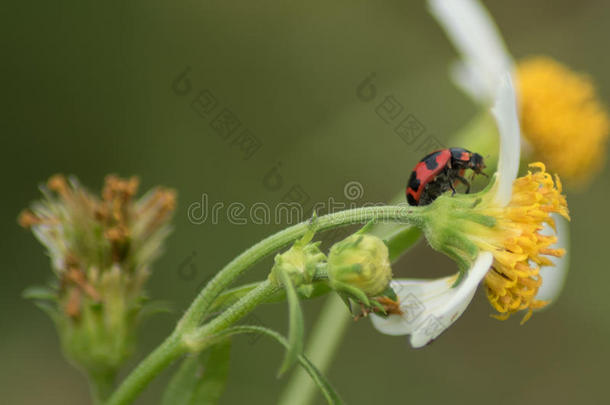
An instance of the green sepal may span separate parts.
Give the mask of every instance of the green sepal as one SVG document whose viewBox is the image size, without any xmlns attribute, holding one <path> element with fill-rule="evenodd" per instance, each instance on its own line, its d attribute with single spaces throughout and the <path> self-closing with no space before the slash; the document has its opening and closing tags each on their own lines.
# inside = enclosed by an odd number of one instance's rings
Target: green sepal
<svg viewBox="0 0 610 405">
<path fill-rule="evenodd" d="M 334 289 L 341 292 L 350 298 L 367 306 L 370 306 L 370 301 L 366 294 L 361 290 L 353 286 L 337 281 L 334 284 Z"/>
<path fill-rule="evenodd" d="M 311 284 L 306 284 L 308 285 L 303 285 L 298 287 L 297 290 L 298 294 L 307 298 L 310 298 L 314 291 L 314 286 Z"/>
<path fill-rule="evenodd" d="M 372 229 L 375 223 L 375 219 L 371 219 L 360 229 L 356 232 L 354 233 L 356 234 L 360 234 L 369 233 Z"/>
<path fill-rule="evenodd" d="M 372 301 L 371 299 L 371 307 L 377 310 L 373 312 L 379 312 L 383 315 L 387 315 L 386 309 L 385 309 L 383 305 L 381 305 L 378 301 L 373 299 Z"/>
<path fill-rule="evenodd" d="M 56 291 L 49 287 L 45 286 L 30 286 L 25 289 L 22 293 L 22 297 L 26 299 L 43 300 L 53 301 L 57 301 L 57 295 Z"/>
<path fill-rule="evenodd" d="M 389 298 L 390 299 L 393 301 L 398 301 L 398 298 L 395 292 L 391 286 L 389 285 L 383 292 L 380 296 Z"/>
<path fill-rule="evenodd" d="M 47 286 L 29 286 L 22 293 L 22 297 L 25 299 L 29 299 L 34 301 L 34 305 L 40 309 L 45 313 L 57 324 L 61 316 L 57 306 L 58 300 L 56 291 L 52 288 Z"/>
<path fill-rule="evenodd" d="M 314 211 L 309 221 L 308 225 L 307 230 L 304 234 L 299 240 L 295 241 L 294 245 L 301 246 L 299 247 L 304 247 L 311 242 L 317 231 L 318 225 L 318 217 L 315 211 Z"/>
</svg>

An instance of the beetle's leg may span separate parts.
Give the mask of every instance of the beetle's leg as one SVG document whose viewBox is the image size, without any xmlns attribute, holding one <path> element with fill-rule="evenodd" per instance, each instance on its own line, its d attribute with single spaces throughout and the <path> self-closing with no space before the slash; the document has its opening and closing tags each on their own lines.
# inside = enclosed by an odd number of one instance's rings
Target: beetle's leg
<svg viewBox="0 0 610 405">
<path fill-rule="evenodd" d="M 468 180 L 463 177 L 459 176 L 456 176 L 456 180 L 462 182 L 463 184 L 467 186 L 466 193 L 467 195 L 470 191 L 470 184 Z"/>
<path fill-rule="evenodd" d="M 453 197 L 456 193 L 456 191 L 452 182 L 449 182 L 449 186 L 452 191 L 452 195 Z"/>
</svg>

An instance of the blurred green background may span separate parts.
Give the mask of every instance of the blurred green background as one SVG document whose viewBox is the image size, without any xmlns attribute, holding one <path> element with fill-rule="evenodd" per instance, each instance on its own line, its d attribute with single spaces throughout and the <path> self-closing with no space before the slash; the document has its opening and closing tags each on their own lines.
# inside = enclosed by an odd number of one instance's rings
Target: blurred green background
<svg viewBox="0 0 610 405">
<path fill-rule="evenodd" d="M 421 1 L 215 1 L 12 2 L 3 6 L 3 70 L 2 169 L 6 182 L 1 200 L 3 270 L 0 275 L 0 391 L 6 404 L 88 404 L 86 379 L 63 360 L 50 319 L 19 295 L 27 285 L 44 283 L 51 275 L 48 259 L 30 233 L 16 226 L 18 212 L 39 196 L 36 186 L 57 172 L 77 175 L 92 191 L 100 188 L 105 174 L 140 175 L 143 190 L 159 183 L 176 188 L 180 196 L 174 230 L 147 286 L 151 296 L 174 303 L 175 313 L 157 316 L 142 327 L 139 348 L 130 367 L 160 342 L 195 295 L 199 284 L 244 249 L 283 225 L 235 225 L 222 218 L 218 224 L 194 225 L 187 220 L 187 207 L 207 192 L 211 202 L 278 203 L 293 186 L 299 185 L 313 201 L 344 200 L 343 189 L 348 181 L 359 181 L 365 190 L 361 201 L 385 201 L 402 190 L 411 167 L 424 153 L 405 143 L 374 111 L 384 96 L 392 95 L 441 142 L 448 142 L 452 133 L 467 122 L 476 109 L 451 83 L 446 72 L 455 52 Z M 412 350 L 404 337 L 380 336 L 365 319 L 352 325 L 328 376 L 348 403 L 445 403 L 600 403 L 607 394 L 610 331 L 608 290 L 610 271 L 602 258 L 608 243 L 610 186 L 607 167 L 586 193 L 569 194 L 572 221 L 571 273 L 560 301 L 521 327 L 518 317 L 503 323 L 490 318 L 491 308 L 480 290 L 466 314 L 436 342 L 421 350 Z M 603 99 L 610 100 L 610 54 L 606 51 L 610 28 L 610 5 L 605 1 L 536 1 L 486 2 L 515 57 L 544 53 L 594 76 Z M 224 403 L 274 404 L 286 380 L 274 377 L 283 352 L 273 341 L 237 339 Z M 194 96 L 206 88 L 219 101 L 215 113 L 226 107 L 260 140 L 261 147 L 250 159 L 209 127 L 213 116 L 201 118 L 190 106 Z M 394 268 L 397 275 L 435 276 L 454 272 L 455 265 L 421 244 Z M 285 331 L 287 317 L 284 305 L 269 305 L 255 312 L 261 323 Z M 356 86 L 374 71 L 378 98 L 367 104 L 356 97 Z M 172 90 L 172 81 L 189 66 L 192 91 L 182 96 Z M 169 372 L 151 384 L 138 403 L 155 403 Z M 276 190 L 262 184 L 266 174 L 277 166 L 283 181 Z M 306 322 L 311 327 L 324 300 L 306 302 Z M 268 259 L 241 281 L 263 278 L 270 265 Z M 187 263 L 192 272 L 186 278 L 183 270 Z"/>
</svg>

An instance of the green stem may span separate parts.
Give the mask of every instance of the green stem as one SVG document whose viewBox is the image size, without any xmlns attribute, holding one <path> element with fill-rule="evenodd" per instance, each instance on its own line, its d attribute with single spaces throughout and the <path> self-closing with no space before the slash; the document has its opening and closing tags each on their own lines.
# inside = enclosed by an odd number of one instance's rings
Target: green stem
<svg viewBox="0 0 610 405">
<path fill-rule="evenodd" d="M 190 333 L 184 335 L 184 342 L 189 346 L 192 351 L 197 351 L 201 350 L 211 343 L 206 338 L 212 338 L 219 332 L 229 327 L 249 313 L 258 305 L 267 301 L 268 297 L 274 294 L 281 287 L 266 279 L 255 288 L 220 315 L 205 325 Z"/>
<path fill-rule="evenodd" d="M 177 330 L 146 358 L 128 377 L 109 400 L 106 405 L 123 405 L 131 403 L 146 385 L 161 371 L 172 363 L 178 357 L 187 352 L 201 351 L 214 342 L 213 335 L 232 325 L 252 310 L 259 304 L 263 302 L 279 288 L 267 279 L 208 324 L 189 334 L 180 334 Z"/>
<path fill-rule="evenodd" d="M 102 404 L 104 400 L 113 392 L 116 373 L 112 372 L 103 372 L 101 373 L 93 374 L 89 374 L 88 377 L 90 386 L 90 390 L 93 404 Z"/>
<path fill-rule="evenodd" d="M 138 365 L 123 382 L 106 403 L 108 405 L 125 405 L 131 403 L 137 396 L 154 377 L 179 357 L 188 351 L 179 334 L 174 332 Z"/>
<path fill-rule="evenodd" d="M 204 318 L 216 297 L 234 280 L 238 277 L 248 268 L 269 254 L 283 247 L 304 235 L 310 225 L 310 221 L 306 221 L 285 229 L 259 242 L 235 258 L 220 271 L 206 286 L 199 294 L 193 302 L 179 323 L 178 328 L 191 329 L 198 326 L 199 322 Z M 416 221 L 414 214 L 418 208 L 408 206 L 389 205 L 391 206 L 369 207 L 359 208 L 326 215 L 316 219 L 316 230 L 321 231 L 357 223 L 365 223 L 371 220 L 383 221 L 408 222 L 412 223 Z"/>
<path fill-rule="evenodd" d="M 285 229 L 259 242 L 238 256 L 224 267 L 206 286 L 194 300 L 171 335 L 133 370 L 108 401 L 106 405 L 119 405 L 131 403 L 136 397 L 154 377 L 177 358 L 188 350 L 185 340 L 201 349 L 206 343 L 205 338 L 220 331 L 241 318 L 275 291 L 275 286 L 268 282 L 262 283 L 219 316 L 200 328 L 200 323 L 208 313 L 215 299 L 238 277 L 247 269 L 269 254 L 283 247 L 304 235 L 311 226 L 311 221 L 306 221 Z M 315 219 L 316 230 L 321 231 L 357 223 L 366 223 L 372 220 L 400 222 L 417 224 L 421 219 L 417 212 L 420 208 L 403 205 L 384 206 L 359 208 L 326 215 Z"/>
<path fill-rule="evenodd" d="M 332 295 L 328 299 L 324 306 L 320 316 L 317 320 L 306 351 L 306 357 L 324 374 L 332 362 L 351 319 L 344 303 L 338 296 Z M 312 402 L 317 391 L 316 386 L 312 381 L 310 376 L 303 370 L 299 368 L 294 371 L 293 376 L 278 401 L 278 405 L 306 405 Z"/>
</svg>

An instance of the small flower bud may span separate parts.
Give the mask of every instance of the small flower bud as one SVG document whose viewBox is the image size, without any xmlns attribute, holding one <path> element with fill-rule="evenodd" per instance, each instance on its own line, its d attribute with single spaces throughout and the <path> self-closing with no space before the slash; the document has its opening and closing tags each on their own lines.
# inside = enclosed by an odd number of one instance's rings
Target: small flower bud
<svg viewBox="0 0 610 405">
<path fill-rule="evenodd" d="M 381 239 L 372 235 L 356 233 L 337 243 L 330 249 L 328 260 L 328 276 L 331 287 L 337 290 L 344 290 L 346 286 L 360 291 L 370 298 L 382 293 L 386 290 L 392 277 L 392 273 L 388 249 Z"/>
<path fill-rule="evenodd" d="M 308 243 L 302 239 L 294 244 L 288 251 L 276 255 L 274 260 L 275 262 L 270 275 L 270 279 L 277 284 L 280 284 L 280 278 L 277 273 L 280 269 L 286 272 L 295 286 L 299 286 L 311 283 L 315 274 L 317 266 L 325 262 L 326 257 L 319 249 L 319 242 L 313 243 Z"/>
</svg>

